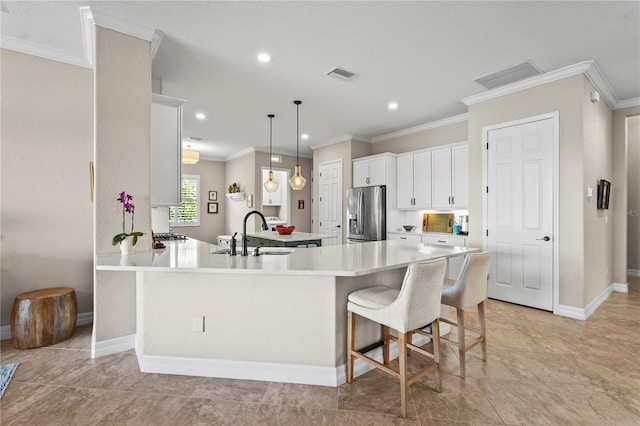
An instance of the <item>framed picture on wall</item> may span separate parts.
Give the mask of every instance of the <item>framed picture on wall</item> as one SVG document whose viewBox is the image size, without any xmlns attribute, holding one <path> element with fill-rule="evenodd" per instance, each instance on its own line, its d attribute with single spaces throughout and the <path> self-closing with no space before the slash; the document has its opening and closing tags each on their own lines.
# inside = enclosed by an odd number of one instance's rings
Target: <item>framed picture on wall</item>
<svg viewBox="0 0 640 426">
<path fill-rule="evenodd" d="M 209 191 L 209 201 L 217 201 L 217 191 Z"/>
<path fill-rule="evenodd" d="M 216 202 L 212 203 L 208 203 L 208 213 L 213 214 L 217 214 L 218 212 L 218 203 Z"/>
</svg>

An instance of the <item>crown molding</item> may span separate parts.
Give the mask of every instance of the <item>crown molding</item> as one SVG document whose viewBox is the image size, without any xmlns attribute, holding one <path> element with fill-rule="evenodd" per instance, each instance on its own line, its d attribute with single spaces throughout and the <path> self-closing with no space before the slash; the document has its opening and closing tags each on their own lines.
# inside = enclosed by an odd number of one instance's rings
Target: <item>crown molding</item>
<svg viewBox="0 0 640 426">
<path fill-rule="evenodd" d="M 504 86 L 475 95 L 463 98 L 461 102 L 468 106 L 503 96 L 534 87 L 552 82 L 586 72 L 593 63 L 593 61 L 585 61 L 580 63 L 566 67 L 537 76 L 526 79 Z"/>
<path fill-rule="evenodd" d="M 618 103 L 614 109 L 620 109 L 640 106 L 640 98 L 633 98 L 628 100 L 620 101 Z"/>
<path fill-rule="evenodd" d="M 55 61 L 86 68 L 93 68 L 93 65 L 89 62 L 85 56 L 75 54 L 65 51 L 54 49 L 53 48 L 36 43 L 18 39 L 8 36 L 3 35 L 0 39 L 0 47 L 4 49 L 10 50 Z"/>
<path fill-rule="evenodd" d="M 461 122 L 468 121 L 468 113 L 462 114 L 443 119 L 409 128 L 385 134 L 371 138 L 371 143 L 376 143 L 396 138 L 421 132 L 427 130 L 445 126 Z"/>
<path fill-rule="evenodd" d="M 164 35 L 158 30 L 130 22 L 116 16 L 106 13 L 94 10 L 90 6 L 79 7 L 84 49 L 86 59 L 93 68 L 94 64 L 94 29 L 96 25 L 135 37 L 147 41 L 151 43 L 151 57 L 153 60 Z"/>
<path fill-rule="evenodd" d="M 319 142 L 310 146 L 311 149 L 314 150 L 325 147 L 344 142 L 351 141 L 356 141 L 368 143 L 371 143 L 371 139 L 365 136 L 352 134 L 346 134 L 341 136 L 327 140 Z"/>
<path fill-rule="evenodd" d="M 616 109 L 616 107 L 620 102 L 615 93 L 609 84 L 600 71 L 595 61 L 590 61 L 590 66 L 585 70 L 585 74 L 593 84 L 598 92 L 600 92 L 601 96 L 611 109 Z"/>
<path fill-rule="evenodd" d="M 635 106 L 640 104 L 640 98 L 636 98 L 622 101 L 621 102 L 608 82 L 601 73 L 595 61 L 584 61 L 579 63 L 562 68 L 537 76 L 533 77 L 485 92 L 467 97 L 462 99 L 461 102 L 468 106 L 538 86 L 576 75 L 581 74 L 585 74 L 595 87 L 605 101 L 612 110 Z"/>
</svg>

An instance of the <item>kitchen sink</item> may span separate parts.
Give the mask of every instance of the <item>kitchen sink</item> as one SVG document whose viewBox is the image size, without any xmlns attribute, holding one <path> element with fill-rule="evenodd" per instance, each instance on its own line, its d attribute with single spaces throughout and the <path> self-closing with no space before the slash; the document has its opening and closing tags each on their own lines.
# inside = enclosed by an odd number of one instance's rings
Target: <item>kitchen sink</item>
<svg viewBox="0 0 640 426">
<path fill-rule="evenodd" d="M 296 249 L 285 247 L 261 247 L 259 251 L 260 255 L 289 255 Z M 211 254 L 220 254 L 229 255 L 231 249 L 227 248 L 226 248 L 211 252 Z M 251 257 L 256 249 L 253 247 L 249 247 L 248 252 Z M 240 256 L 242 250 L 237 248 L 237 255 Z"/>
</svg>

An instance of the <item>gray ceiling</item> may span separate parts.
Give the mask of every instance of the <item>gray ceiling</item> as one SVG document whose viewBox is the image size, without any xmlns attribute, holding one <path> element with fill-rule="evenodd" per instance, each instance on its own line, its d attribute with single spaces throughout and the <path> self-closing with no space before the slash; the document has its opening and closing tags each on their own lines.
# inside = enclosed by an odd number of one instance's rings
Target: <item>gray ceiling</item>
<svg viewBox="0 0 640 426">
<path fill-rule="evenodd" d="M 113 1 L 103 2 L 83 1 L 2 1 L 2 46 L 35 43 L 82 58 L 84 54 L 79 7 L 83 6 L 161 31 L 164 35 L 153 64 L 153 75 L 163 80 L 163 94 L 187 100 L 184 110 L 184 135 L 202 138 L 202 142 L 189 142 L 204 158 L 225 159 L 248 147 L 268 150 L 269 113 L 274 113 L 274 152 L 295 154 L 295 99 L 301 99 L 300 130 L 309 134 L 308 141 L 300 140 L 301 155 L 311 155 L 311 147 L 349 134 L 370 138 L 465 113 L 468 108 L 459 100 L 486 90 L 472 79 L 529 60 L 544 73 L 587 60 L 594 60 L 619 101 L 640 98 L 640 2 L 591 1 L 587 2 L 411 2 L 389 1 L 323 2 Z M 336 65 L 358 74 L 348 83 L 325 75 Z M 273 60 L 267 64 L 258 63 L 256 55 L 262 51 L 270 52 Z M 392 100 L 400 105 L 394 112 L 386 107 Z M 208 115 L 204 121 L 195 120 L 196 111 Z"/>
</svg>

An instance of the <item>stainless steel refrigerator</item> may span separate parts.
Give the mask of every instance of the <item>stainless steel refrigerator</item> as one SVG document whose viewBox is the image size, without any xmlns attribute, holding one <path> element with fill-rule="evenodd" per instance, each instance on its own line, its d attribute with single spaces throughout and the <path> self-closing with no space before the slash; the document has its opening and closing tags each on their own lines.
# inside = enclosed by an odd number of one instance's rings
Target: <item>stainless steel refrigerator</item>
<svg viewBox="0 0 640 426">
<path fill-rule="evenodd" d="M 348 230 L 347 243 L 356 243 L 370 241 L 386 240 L 386 186 L 382 186 L 360 187 L 347 189 L 347 214 Z"/>
</svg>

